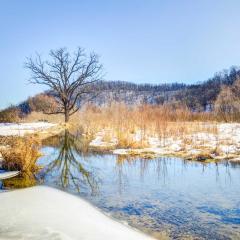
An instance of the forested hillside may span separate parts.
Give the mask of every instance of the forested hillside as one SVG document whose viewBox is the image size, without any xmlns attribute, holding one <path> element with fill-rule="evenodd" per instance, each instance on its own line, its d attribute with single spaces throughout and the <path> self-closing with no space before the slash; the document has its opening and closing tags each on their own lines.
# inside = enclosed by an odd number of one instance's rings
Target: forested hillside
<svg viewBox="0 0 240 240">
<path fill-rule="evenodd" d="M 123 102 L 127 104 L 137 104 L 141 103 L 156 104 L 176 103 L 181 105 L 185 105 L 192 110 L 197 111 L 201 111 L 212 110 L 215 101 L 220 92 L 222 86 L 231 85 L 237 80 L 240 75 L 240 71 L 239 68 L 233 67 L 229 70 L 225 70 L 216 74 L 211 78 L 206 81 L 199 83 L 188 85 L 180 83 L 162 84 L 155 85 L 151 84 L 137 84 L 121 81 L 105 81 L 99 82 L 92 86 L 93 97 L 91 101 L 99 105 L 106 104 L 112 101 Z"/>
</svg>

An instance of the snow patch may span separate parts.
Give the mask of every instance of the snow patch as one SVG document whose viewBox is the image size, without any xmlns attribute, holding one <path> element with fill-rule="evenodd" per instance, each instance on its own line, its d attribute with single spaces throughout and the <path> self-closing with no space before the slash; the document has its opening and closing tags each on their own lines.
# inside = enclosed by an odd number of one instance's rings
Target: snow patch
<svg viewBox="0 0 240 240">
<path fill-rule="evenodd" d="M 92 147 L 111 147 L 116 145 L 117 144 L 117 140 L 116 138 L 112 138 L 110 142 L 108 142 L 104 141 L 104 137 L 106 133 L 104 130 L 99 132 L 96 135 L 95 139 L 92 140 L 89 145 Z"/>
<path fill-rule="evenodd" d="M 57 124 L 50 123 L 46 122 L 35 122 L 31 123 L 18 123 L 20 124 L 14 123 L 0 123 L 0 136 L 22 136 L 26 134 L 30 134 L 38 131 L 42 131 L 48 129 L 57 125 Z"/>
<path fill-rule="evenodd" d="M 232 145 L 220 145 L 219 148 L 220 151 L 226 154 L 232 154 L 233 152 L 233 154 L 237 152 L 238 150 L 236 146 Z"/>
<path fill-rule="evenodd" d="M 1 206 L 0 211 L 0 219 L 4 219 L 4 221 L 0 221 L 0 227 L 1 231 L 0 235 L 0 239 L 23 239 L 27 240 L 46 239 L 52 240 L 56 239 L 63 240 L 77 239 L 92 240 L 121 240 L 125 239 L 130 240 L 150 240 L 152 238 L 145 235 L 108 217 L 90 204 L 80 198 L 56 189 L 43 186 L 38 186 L 30 188 L 1 193 L 0 202 Z"/>
</svg>

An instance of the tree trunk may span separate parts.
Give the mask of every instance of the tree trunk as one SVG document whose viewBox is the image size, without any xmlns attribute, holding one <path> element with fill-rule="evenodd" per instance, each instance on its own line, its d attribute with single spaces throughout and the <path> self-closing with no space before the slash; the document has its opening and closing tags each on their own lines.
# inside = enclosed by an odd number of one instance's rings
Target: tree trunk
<svg viewBox="0 0 240 240">
<path fill-rule="evenodd" d="M 65 114 L 64 112 L 65 118 L 65 123 L 68 123 L 69 119 L 69 110 L 67 109 L 65 109 Z"/>
</svg>

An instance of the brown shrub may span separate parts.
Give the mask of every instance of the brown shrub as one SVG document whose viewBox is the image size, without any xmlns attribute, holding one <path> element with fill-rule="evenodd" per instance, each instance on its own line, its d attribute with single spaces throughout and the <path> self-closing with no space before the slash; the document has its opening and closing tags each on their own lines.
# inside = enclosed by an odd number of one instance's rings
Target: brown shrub
<svg viewBox="0 0 240 240">
<path fill-rule="evenodd" d="M 38 168 L 36 164 L 37 159 L 40 155 L 39 149 L 40 145 L 40 143 L 36 138 L 30 137 L 26 137 L 22 138 L 18 137 L 19 138 L 14 138 L 10 141 L 9 142 L 10 146 L 6 148 L 0 149 L 0 153 L 1 153 L 4 160 L 3 161 L 2 165 L 3 169 L 8 170 L 16 170 L 24 172 L 35 172 Z"/>
<path fill-rule="evenodd" d="M 20 120 L 20 110 L 17 108 L 13 106 L 10 107 L 0 112 L 0 122 L 6 123 L 9 122 L 7 123 L 14 122 L 19 122 Z"/>
<path fill-rule="evenodd" d="M 53 112 L 57 110 L 58 105 L 54 97 L 44 94 L 39 94 L 34 97 L 29 98 L 28 100 L 29 106 L 31 110 L 31 111 L 40 112 Z"/>
</svg>

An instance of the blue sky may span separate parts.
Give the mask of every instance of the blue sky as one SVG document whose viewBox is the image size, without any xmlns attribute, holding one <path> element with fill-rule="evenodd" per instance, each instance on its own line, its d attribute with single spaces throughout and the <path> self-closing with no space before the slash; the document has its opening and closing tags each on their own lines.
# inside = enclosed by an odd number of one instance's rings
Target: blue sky
<svg viewBox="0 0 240 240">
<path fill-rule="evenodd" d="M 240 65 L 240 0 L 203 0 L 199 1 L 189 0 L 118 0 L 92 0 L 87 1 L 75 0 L 40 0 L 36 1 L 30 0 L 0 0 L 0 27 L 1 31 L 0 44 L 0 66 L 1 70 L 0 81 L 1 85 L 0 108 L 19 102 L 34 94 L 43 90 L 40 86 L 28 84 L 29 72 L 23 67 L 25 59 L 37 52 L 46 57 L 50 49 L 55 49 L 59 47 L 66 47 L 70 50 L 74 50 L 77 46 L 81 46 L 88 50 L 97 52 L 100 56 L 106 72 L 106 79 L 130 81 L 138 83 L 161 83 L 178 82 L 191 83 L 205 80 L 216 72 L 234 65 Z"/>
</svg>

